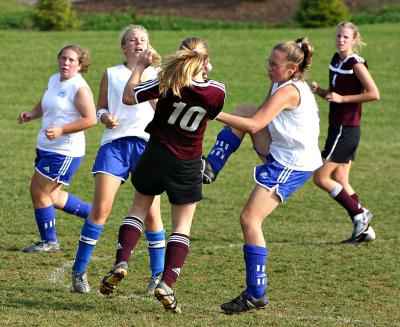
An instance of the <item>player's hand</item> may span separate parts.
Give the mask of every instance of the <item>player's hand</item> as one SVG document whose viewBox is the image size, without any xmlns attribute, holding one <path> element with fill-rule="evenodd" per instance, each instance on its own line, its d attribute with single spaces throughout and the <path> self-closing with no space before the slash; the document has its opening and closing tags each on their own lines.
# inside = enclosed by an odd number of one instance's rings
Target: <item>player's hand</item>
<svg viewBox="0 0 400 327">
<path fill-rule="evenodd" d="M 343 96 L 340 95 L 334 92 L 331 92 L 326 95 L 325 99 L 330 102 L 341 103 L 343 102 Z"/>
<path fill-rule="evenodd" d="M 310 86 L 312 92 L 315 93 L 316 93 L 319 87 L 318 83 L 314 81 L 313 81 Z"/>
<path fill-rule="evenodd" d="M 105 124 L 106 128 L 111 129 L 115 128 L 119 125 L 118 120 L 115 116 L 111 116 L 110 114 L 103 114 L 101 117 L 101 121 Z"/>
<path fill-rule="evenodd" d="M 31 112 L 21 112 L 18 117 L 18 120 L 20 124 L 25 123 L 23 122 L 28 122 L 32 120 L 32 117 Z"/>
<path fill-rule="evenodd" d="M 146 67 L 150 66 L 152 63 L 152 50 L 150 49 L 145 49 L 139 54 L 139 58 L 138 59 L 137 64 L 142 65 Z"/>
<path fill-rule="evenodd" d="M 45 130 L 46 137 L 50 140 L 54 140 L 63 134 L 63 128 L 59 126 L 51 126 Z"/>
</svg>

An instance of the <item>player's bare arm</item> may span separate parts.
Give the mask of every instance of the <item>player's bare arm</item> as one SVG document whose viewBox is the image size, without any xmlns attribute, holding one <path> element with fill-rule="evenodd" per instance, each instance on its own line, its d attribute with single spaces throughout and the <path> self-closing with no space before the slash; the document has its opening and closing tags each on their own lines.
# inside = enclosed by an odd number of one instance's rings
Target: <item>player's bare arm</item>
<svg viewBox="0 0 400 327">
<path fill-rule="evenodd" d="M 145 69 L 151 65 L 152 61 L 152 52 L 149 48 L 140 53 L 137 63 L 130 77 L 125 86 L 122 99 L 122 102 L 127 105 L 133 105 L 137 103 L 135 98 L 135 94 L 134 87 L 139 84 L 142 75 Z"/>
<path fill-rule="evenodd" d="M 28 122 L 35 119 L 40 118 L 43 114 L 41 103 L 41 101 L 39 101 L 31 111 L 27 112 L 24 112 L 26 111 L 20 113 L 18 119 L 19 123 L 21 124 L 25 122 Z"/>
<path fill-rule="evenodd" d="M 68 134 L 78 132 L 88 128 L 96 124 L 97 123 L 95 107 L 94 106 L 93 97 L 92 93 L 90 89 L 86 87 L 81 87 L 77 92 L 74 102 L 77 109 L 80 113 L 81 117 L 72 123 L 62 126 L 52 126 L 46 129 L 46 134 L 47 138 L 51 140 L 55 139 L 64 134 Z"/>
</svg>

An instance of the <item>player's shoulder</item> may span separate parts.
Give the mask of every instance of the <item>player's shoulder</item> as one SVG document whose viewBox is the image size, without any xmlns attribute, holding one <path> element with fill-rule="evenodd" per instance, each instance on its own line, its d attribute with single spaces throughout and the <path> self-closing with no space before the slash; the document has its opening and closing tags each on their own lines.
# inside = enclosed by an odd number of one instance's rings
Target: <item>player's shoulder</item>
<svg viewBox="0 0 400 327">
<path fill-rule="evenodd" d="M 219 89 L 225 93 L 226 91 L 225 85 L 223 83 L 213 80 L 209 80 L 209 83 L 211 87 L 215 87 L 215 88 Z"/>
<path fill-rule="evenodd" d="M 360 63 L 365 63 L 365 59 L 357 54 L 353 54 L 349 56 L 347 61 L 348 61 L 349 64 L 352 65 Z"/>
</svg>

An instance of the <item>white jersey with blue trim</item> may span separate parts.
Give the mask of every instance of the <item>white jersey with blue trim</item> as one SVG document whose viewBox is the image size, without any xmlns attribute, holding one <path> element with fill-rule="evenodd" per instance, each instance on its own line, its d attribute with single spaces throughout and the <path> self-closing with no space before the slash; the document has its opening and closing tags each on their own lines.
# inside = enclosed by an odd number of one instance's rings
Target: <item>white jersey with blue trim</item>
<svg viewBox="0 0 400 327">
<path fill-rule="evenodd" d="M 118 125 L 116 128 L 110 129 L 105 128 L 101 142 L 102 145 L 113 140 L 118 139 L 123 137 L 134 136 L 141 138 L 147 141 L 149 138 L 149 134 L 143 130 L 153 118 L 154 114 L 154 110 L 149 101 L 134 105 L 126 105 L 122 103 L 122 98 L 124 87 L 133 72 L 125 66 L 121 64 L 107 69 L 108 85 L 108 109 L 111 115 L 118 119 Z M 146 77 L 146 80 L 155 78 L 157 76 L 156 71 L 153 67 L 147 67 L 143 73 Z"/>
<path fill-rule="evenodd" d="M 66 156 L 77 157 L 82 157 L 85 153 L 85 138 L 84 131 L 62 135 L 54 140 L 50 140 L 46 137 L 45 130 L 52 126 L 64 126 L 78 120 L 81 116 L 74 103 L 75 96 L 80 87 L 90 87 L 80 74 L 64 81 L 60 81 L 60 74 L 57 73 L 49 78 L 48 86 L 41 103 L 43 113 L 41 129 L 37 138 L 37 148 L 41 150 L 53 152 Z"/>
<path fill-rule="evenodd" d="M 306 82 L 290 80 L 280 85 L 275 82 L 270 93 L 274 93 L 279 89 L 291 84 L 296 87 L 300 95 L 300 105 L 295 109 L 285 109 L 278 114 L 268 125 L 272 140 L 270 147 L 270 152 L 275 159 L 281 164 L 288 168 L 300 171 L 313 171 L 322 165 L 322 161 L 318 144 L 318 139 L 320 130 L 319 123 L 319 110 L 314 95 Z"/>
</svg>

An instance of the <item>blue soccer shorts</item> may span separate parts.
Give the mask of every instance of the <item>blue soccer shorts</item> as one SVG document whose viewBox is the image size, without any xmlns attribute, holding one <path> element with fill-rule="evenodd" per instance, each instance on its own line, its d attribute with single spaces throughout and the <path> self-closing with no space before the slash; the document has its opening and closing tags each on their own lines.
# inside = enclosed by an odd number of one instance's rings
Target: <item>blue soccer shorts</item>
<svg viewBox="0 0 400 327">
<path fill-rule="evenodd" d="M 35 168 L 38 173 L 47 178 L 55 182 L 60 183 L 64 185 L 69 185 L 70 181 L 80 165 L 84 157 L 75 157 L 67 156 L 52 152 L 36 149 Z"/>
<path fill-rule="evenodd" d="M 255 167 L 254 172 L 254 178 L 256 183 L 271 191 L 272 190 L 276 193 L 282 202 L 287 200 L 291 194 L 301 186 L 312 176 L 313 172 L 311 171 L 299 171 L 288 168 L 284 166 L 275 160 L 272 155 L 269 154 L 267 158 L 268 160 L 265 164 Z"/>
<path fill-rule="evenodd" d="M 138 160 L 144 151 L 147 144 L 147 141 L 137 137 L 123 137 L 104 144 L 100 148 L 96 157 L 92 170 L 92 174 L 101 173 L 112 176 L 125 182 L 129 176 L 129 173 L 133 173 Z"/>
</svg>

